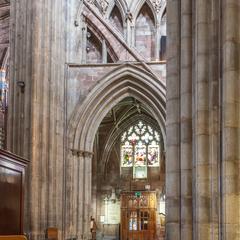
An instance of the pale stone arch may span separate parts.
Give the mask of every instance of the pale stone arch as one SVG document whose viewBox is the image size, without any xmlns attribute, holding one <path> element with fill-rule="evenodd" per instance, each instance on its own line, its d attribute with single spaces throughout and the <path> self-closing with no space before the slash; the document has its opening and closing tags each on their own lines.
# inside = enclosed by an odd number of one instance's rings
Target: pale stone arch
<svg viewBox="0 0 240 240">
<path fill-rule="evenodd" d="M 111 17 L 113 12 L 115 8 L 119 11 L 121 18 L 120 20 L 122 21 L 122 32 L 118 27 L 117 29 L 125 35 L 126 34 L 125 29 L 126 31 L 126 23 L 125 19 L 126 11 L 127 11 L 122 4 L 119 3 L 121 2 L 116 1 L 115 0 L 109 9 L 107 17 L 107 18 L 111 23 Z M 115 27 L 117 27 L 116 25 Z"/>
<path fill-rule="evenodd" d="M 114 7 L 117 6 L 122 16 L 123 21 L 124 23 L 124 18 L 128 8 L 126 1 L 122 0 L 116 0 L 110 3 L 112 4 L 110 5 L 108 10 L 106 14 L 107 14 L 107 16 L 108 20 L 110 16 Z"/>
<path fill-rule="evenodd" d="M 95 135 L 100 124 L 105 115 L 119 102 L 130 95 L 146 105 L 149 111 L 158 123 L 161 129 L 162 133 L 165 133 L 165 115 L 166 117 L 165 106 L 166 102 L 165 97 L 166 90 L 164 84 L 158 79 L 148 72 L 136 66 L 129 64 L 124 64 L 110 73 L 104 78 L 94 87 L 81 105 L 76 107 L 76 108 L 69 125 L 69 146 L 70 148 L 85 152 L 92 152 Z"/>
<path fill-rule="evenodd" d="M 150 4 L 146 1 L 145 1 L 139 10 L 135 17 L 134 22 L 134 29 L 132 33 L 134 34 L 133 44 L 141 55 L 146 57 L 145 58 L 149 61 L 150 61 L 158 59 L 158 57 L 156 51 L 156 44 L 157 40 L 156 38 L 157 34 L 157 30 L 156 25 L 157 27 L 157 20 L 155 14 L 154 16 L 155 11 L 153 11 Z"/>
<path fill-rule="evenodd" d="M 68 206 L 66 213 L 66 230 L 67 234 L 81 236 L 85 239 L 89 238 L 89 221 L 92 211 L 91 198 L 92 200 L 92 161 L 95 136 L 101 122 L 108 112 L 119 102 L 125 98 L 130 96 L 135 98 L 146 106 L 154 119 L 156 120 L 161 130 L 165 143 L 166 93 L 166 85 L 153 75 L 145 70 L 135 65 L 126 63 L 111 71 L 104 77 L 90 90 L 88 95 L 83 102 L 79 102 L 74 109 L 73 114 L 68 124 L 67 135 L 67 145 L 68 151 L 66 155 L 67 159 L 66 164 L 66 191 L 68 195 L 66 199 L 66 206 Z"/>
<path fill-rule="evenodd" d="M 149 0 L 139 0 L 136 5 L 131 5 L 133 6 L 130 10 L 133 16 L 133 24 L 135 27 L 136 20 L 138 16 L 138 15 L 145 3 L 148 5 L 151 10 L 151 11 L 153 15 L 154 19 L 153 18 L 155 26 L 157 25 L 158 20 L 156 12 L 153 6 L 151 1 Z"/>
<path fill-rule="evenodd" d="M 100 26 L 96 26 L 92 20 L 88 17 L 86 15 L 85 20 L 87 28 L 89 28 L 102 44 L 103 40 L 105 41 L 107 48 L 108 51 L 107 51 L 111 57 L 113 61 L 113 62 L 117 62 L 119 58 L 118 54 L 116 52 L 112 46 L 114 44 L 112 44 L 108 41 L 109 39 L 100 32 L 98 28 Z"/>
</svg>

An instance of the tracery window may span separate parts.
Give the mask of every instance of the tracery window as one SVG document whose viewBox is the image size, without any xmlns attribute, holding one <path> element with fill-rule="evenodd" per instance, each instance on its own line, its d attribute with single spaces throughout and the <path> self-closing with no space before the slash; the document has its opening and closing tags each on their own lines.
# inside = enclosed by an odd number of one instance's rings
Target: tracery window
<svg viewBox="0 0 240 240">
<path fill-rule="evenodd" d="M 129 129 L 122 134 L 121 139 L 121 168 L 128 168 L 133 167 L 133 178 L 137 178 L 141 179 L 147 178 L 148 167 L 159 167 L 160 155 L 160 135 L 158 131 L 154 129 L 149 125 L 145 124 L 143 121 L 139 121 L 136 125 L 129 127 Z"/>
</svg>

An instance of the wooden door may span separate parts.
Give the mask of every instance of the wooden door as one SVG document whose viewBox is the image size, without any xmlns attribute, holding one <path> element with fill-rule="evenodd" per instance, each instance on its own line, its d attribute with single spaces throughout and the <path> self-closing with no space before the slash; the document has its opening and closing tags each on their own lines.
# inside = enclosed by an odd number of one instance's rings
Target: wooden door
<svg viewBox="0 0 240 240">
<path fill-rule="evenodd" d="M 156 196 L 155 192 L 142 192 L 137 196 L 135 192 L 126 192 L 121 194 L 121 240 L 155 240 L 156 232 Z"/>
</svg>

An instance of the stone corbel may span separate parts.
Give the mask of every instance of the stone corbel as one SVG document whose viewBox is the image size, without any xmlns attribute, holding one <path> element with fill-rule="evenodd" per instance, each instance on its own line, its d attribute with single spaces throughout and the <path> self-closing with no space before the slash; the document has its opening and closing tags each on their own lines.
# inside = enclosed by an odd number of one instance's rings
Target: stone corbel
<svg viewBox="0 0 240 240">
<path fill-rule="evenodd" d="M 81 150 L 73 149 L 71 149 L 72 155 L 74 156 L 81 157 L 85 157 L 89 158 L 93 156 L 95 154 L 93 152 Z"/>
</svg>

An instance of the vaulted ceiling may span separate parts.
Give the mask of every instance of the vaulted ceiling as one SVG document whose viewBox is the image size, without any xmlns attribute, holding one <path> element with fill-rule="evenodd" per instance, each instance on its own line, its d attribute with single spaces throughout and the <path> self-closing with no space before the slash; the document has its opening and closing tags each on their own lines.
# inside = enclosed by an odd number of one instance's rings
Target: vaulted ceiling
<svg viewBox="0 0 240 240">
<path fill-rule="evenodd" d="M 136 123 L 136 121 L 142 120 L 149 123 L 152 127 L 161 131 L 159 126 L 157 122 L 144 104 L 132 97 L 127 97 L 115 105 L 112 109 L 104 118 L 101 123 L 99 127 L 98 133 L 101 135 L 108 135 L 108 137 L 115 136 L 117 133 L 117 135 L 122 134 L 122 132 L 126 130 L 127 127 Z M 107 140 L 106 143 L 108 143 Z"/>
<path fill-rule="evenodd" d="M 8 61 L 9 47 L 9 29 L 10 17 L 9 19 L 10 13 L 10 0 L 0 0 L 0 68 L 7 68 Z"/>
<path fill-rule="evenodd" d="M 132 97 L 127 97 L 116 105 L 105 117 L 102 122 L 100 127 L 104 127 L 112 125 L 116 125 L 119 126 L 125 121 L 135 115 L 137 119 L 140 115 L 144 115 L 148 117 L 153 119 L 153 121 L 155 121 L 144 105 L 134 98 Z"/>
</svg>

